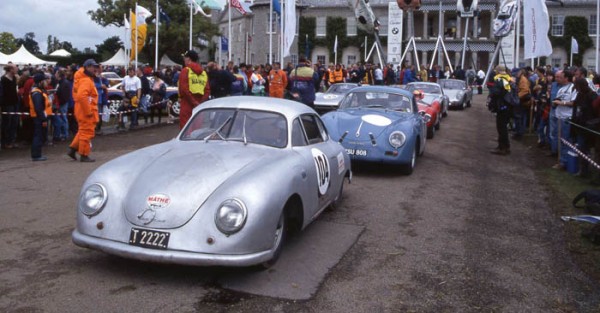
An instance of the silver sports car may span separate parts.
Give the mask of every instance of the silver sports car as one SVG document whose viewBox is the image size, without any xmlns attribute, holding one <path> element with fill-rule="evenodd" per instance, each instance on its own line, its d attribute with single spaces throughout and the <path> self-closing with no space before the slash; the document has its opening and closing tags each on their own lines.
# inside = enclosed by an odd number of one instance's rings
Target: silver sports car
<svg viewBox="0 0 600 313">
<path fill-rule="evenodd" d="M 338 83 L 330 86 L 330 88 L 324 93 L 317 93 L 315 98 L 314 105 L 317 110 L 335 110 L 339 108 L 339 103 L 348 92 L 354 88 L 358 87 L 360 84 L 352 83 Z"/>
<path fill-rule="evenodd" d="M 124 257 L 147 261 L 195 265 L 249 266 L 258 264 L 268 267 L 278 259 L 288 231 L 301 231 L 326 208 L 341 200 L 344 178 L 351 179 L 350 159 L 342 146 L 332 140 L 316 112 L 304 105 L 293 101 L 264 97 L 228 97 L 207 102 L 194 109 L 193 116 L 176 138 L 170 141 L 141 149 L 117 158 L 101 166 L 88 177 L 81 190 L 77 207 L 77 226 L 71 236 L 76 245 Z"/>
<path fill-rule="evenodd" d="M 411 82 L 406 85 L 405 89 L 411 92 L 416 90 L 420 90 L 427 95 L 433 95 L 437 97 L 440 104 L 441 108 L 442 117 L 446 117 L 448 113 L 449 105 L 449 100 L 448 96 L 444 92 L 444 91 L 438 83 L 426 82 Z"/>
<path fill-rule="evenodd" d="M 443 79 L 439 83 L 443 90 L 444 94 L 448 96 L 449 100 L 449 104 L 450 108 L 455 108 L 464 109 L 471 106 L 472 96 L 473 98 L 473 92 L 470 86 L 468 86 L 464 80 L 452 79 Z"/>
</svg>

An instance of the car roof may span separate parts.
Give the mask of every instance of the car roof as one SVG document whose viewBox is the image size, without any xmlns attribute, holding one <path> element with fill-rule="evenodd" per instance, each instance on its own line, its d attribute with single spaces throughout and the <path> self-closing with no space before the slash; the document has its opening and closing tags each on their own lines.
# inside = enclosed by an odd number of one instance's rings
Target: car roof
<svg viewBox="0 0 600 313">
<path fill-rule="evenodd" d="M 443 81 L 453 81 L 465 83 L 465 82 L 464 80 L 456 79 L 441 79 L 440 82 Z"/>
<path fill-rule="evenodd" d="M 352 89 L 350 92 L 379 92 L 394 93 L 404 95 L 410 97 L 412 97 L 412 92 L 410 92 L 406 90 L 395 87 L 381 86 L 363 86 Z"/>
<path fill-rule="evenodd" d="M 247 109 L 255 110 L 270 111 L 282 114 L 288 119 L 292 119 L 301 114 L 316 113 L 313 109 L 302 103 L 285 99 L 268 97 L 248 96 L 234 96 L 215 99 L 203 103 L 195 108 L 194 112 L 204 109 L 211 108 L 224 108 Z"/>
</svg>

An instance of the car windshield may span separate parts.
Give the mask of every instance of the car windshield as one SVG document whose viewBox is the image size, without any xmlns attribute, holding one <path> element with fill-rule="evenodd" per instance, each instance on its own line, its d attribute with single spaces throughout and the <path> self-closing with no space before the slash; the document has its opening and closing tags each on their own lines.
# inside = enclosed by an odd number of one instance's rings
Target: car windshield
<svg viewBox="0 0 600 313">
<path fill-rule="evenodd" d="M 427 105 L 431 105 L 437 98 L 438 100 L 438 96 L 429 94 L 425 94 L 423 98 L 418 101 Z"/>
<path fill-rule="evenodd" d="M 202 140 L 206 142 L 213 140 L 238 141 L 275 147 L 282 148 L 287 146 L 288 132 L 286 117 L 278 113 L 264 111 L 241 109 L 218 109 L 216 108 L 203 110 L 194 115 L 181 136 L 181 140 L 188 141 Z"/>
<path fill-rule="evenodd" d="M 355 85 L 343 84 L 333 84 L 327 91 L 327 93 L 340 94 L 344 94 L 356 87 Z"/>
<path fill-rule="evenodd" d="M 350 92 L 342 101 L 340 106 L 342 109 L 357 108 L 374 108 L 391 110 L 410 113 L 412 112 L 412 107 L 410 99 L 406 96 L 400 94 L 385 92 L 373 92 L 362 91 L 358 92 Z"/>
<path fill-rule="evenodd" d="M 101 74 L 103 75 L 102 76 L 108 79 L 119 79 L 122 77 L 120 77 L 115 73 L 109 72 L 105 72 Z"/>
<path fill-rule="evenodd" d="M 420 90 L 424 92 L 425 93 L 437 94 L 441 94 L 441 91 L 439 86 L 438 85 L 430 84 L 422 84 L 416 83 L 418 84 L 409 84 L 407 90 L 412 91 L 416 90 Z"/>
<path fill-rule="evenodd" d="M 465 88 L 465 82 L 461 81 L 442 81 L 441 84 L 442 88 L 447 89 L 455 89 L 461 90 Z"/>
</svg>

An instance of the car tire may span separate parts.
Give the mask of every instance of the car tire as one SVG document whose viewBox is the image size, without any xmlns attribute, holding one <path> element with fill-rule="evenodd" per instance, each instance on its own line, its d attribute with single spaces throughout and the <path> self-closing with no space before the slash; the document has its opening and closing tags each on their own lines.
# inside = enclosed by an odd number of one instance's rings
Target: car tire
<svg viewBox="0 0 600 313">
<path fill-rule="evenodd" d="M 441 120 L 438 118 L 437 122 L 435 126 L 435 128 L 436 130 L 440 130 L 441 126 Z"/>
<path fill-rule="evenodd" d="M 109 103 L 108 107 L 111 115 L 116 115 L 118 111 L 118 110 L 122 103 L 122 99 L 118 98 L 111 98 L 113 99 L 109 99 L 108 103 Z"/>
<path fill-rule="evenodd" d="M 400 169 L 401 173 L 405 175 L 410 175 L 413 173 L 416 163 L 418 145 L 415 145 L 414 150 L 413 148 L 412 154 L 411 161 L 407 164 L 402 165 Z"/>
<path fill-rule="evenodd" d="M 274 237 L 274 251 L 273 256 L 271 259 L 260 264 L 260 269 L 265 270 L 270 268 L 276 263 L 280 256 L 287 237 L 288 231 L 288 210 L 287 205 L 281 214 L 275 230 Z"/>
<path fill-rule="evenodd" d="M 462 100 L 460 108 L 462 110 L 465 110 L 467 106 L 467 103 L 465 98 L 463 98 L 463 102 Z"/>
<path fill-rule="evenodd" d="M 172 97 L 168 100 L 172 103 L 171 104 L 169 108 L 169 114 L 175 117 L 179 117 L 180 111 L 180 103 L 177 97 Z"/>
<path fill-rule="evenodd" d="M 432 126 L 427 128 L 427 139 L 433 139 L 435 135 L 436 127 L 435 125 Z"/>
<path fill-rule="evenodd" d="M 467 103 L 467 107 L 471 107 L 471 101 L 470 99 Z"/>
</svg>

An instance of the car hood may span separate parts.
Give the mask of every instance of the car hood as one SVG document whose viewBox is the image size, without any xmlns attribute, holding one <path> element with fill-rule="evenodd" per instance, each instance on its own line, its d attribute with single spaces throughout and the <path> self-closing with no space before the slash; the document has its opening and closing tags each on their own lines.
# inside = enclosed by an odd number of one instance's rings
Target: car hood
<svg viewBox="0 0 600 313">
<path fill-rule="evenodd" d="M 351 139 L 356 140 L 371 140 L 369 133 L 373 134 L 376 139 L 387 129 L 396 125 L 401 122 L 410 118 L 411 114 L 398 112 L 373 109 L 347 109 L 335 112 L 330 117 L 331 120 L 339 137 L 343 136 L 346 131 L 349 133 L 346 136 L 345 140 Z M 341 138 L 333 138 L 336 141 Z"/>
<path fill-rule="evenodd" d="M 143 162 L 131 163 L 131 166 L 137 167 L 132 173 L 129 187 L 123 201 L 123 209 L 128 221 L 136 225 L 157 228 L 175 228 L 183 225 L 192 218 L 202 205 L 224 182 L 233 177 L 243 168 L 258 160 L 264 160 L 268 158 L 267 152 L 273 149 L 247 146 L 237 142 L 194 142 L 179 142 L 176 149 L 174 145 L 163 153 Z"/>
<path fill-rule="evenodd" d="M 458 94 L 461 92 L 463 92 L 463 90 L 453 89 L 444 89 L 444 94 L 450 98 L 448 99 L 453 99 L 457 98 Z"/>
<path fill-rule="evenodd" d="M 337 106 L 344 96 L 345 95 L 341 95 L 332 93 L 317 93 L 315 97 L 314 105 L 328 105 Z"/>
</svg>

